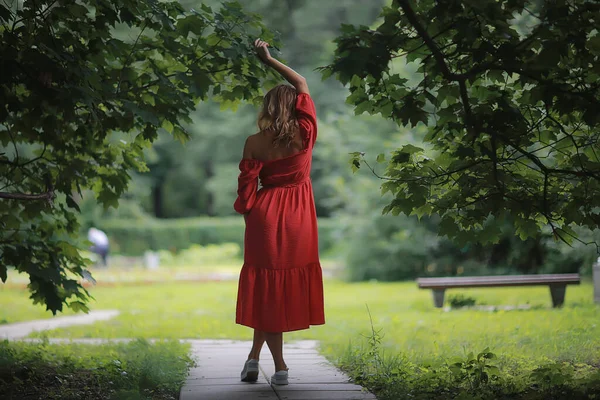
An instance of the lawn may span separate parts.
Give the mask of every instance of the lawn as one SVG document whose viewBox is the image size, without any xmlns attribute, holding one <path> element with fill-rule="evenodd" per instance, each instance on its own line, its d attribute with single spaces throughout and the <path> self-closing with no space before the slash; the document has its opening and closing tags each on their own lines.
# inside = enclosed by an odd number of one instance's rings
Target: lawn
<svg viewBox="0 0 600 400">
<path fill-rule="evenodd" d="M 415 282 L 393 283 L 348 283 L 335 280 L 325 280 L 326 325 L 288 334 L 285 339 L 319 339 L 325 355 L 345 370 L 359 383 L 376 392 L 380 400 L 421 399 L 559 399 L 592 398 L 600 396 L 600 307 L 592 302 L 592 283 L 568 287 L 565 307 L 553 310 L 548 287 L 449 290 L 446 297 L 461 294 L 475 299 L 480 304 L 499 306 L 528 306 L 525 310 L 491 311 L 472 309 L 441 310 L 433 307 L 430 291 L 417 289 Z M 122 314 L 109 321 L 55 330 L 31 336 L 75 338 L 132 338 L 195 339 L 216 338 L 251 339 L 251 330 L 234 324 L 237 281 L 175 281 L 172 274 L 165 277 L 161 283 L 149 283 L 147 276 L 138 273 L 121 283 L 103 277 L 100 285 L 89 288 L 95 298 L 91 309 L 118 309 Z M 24 287 L 0 285 L 0 322 L 51 317 L 42 307 L 32 305 Z M 489 348 L 483 358 L 477 359 L 477 354 Z"/>
<path fill-rule="evenodd" d="M 423 363 L 479 351 L 489 346 L 503 360 L 537 362 L 556 360 L 600 364 L 600 308 L 592 303 L 592 287 L 589 283 L 568 287 L 565 308 L 552 309 L 548 287 L 455 290 L 447 292 L 466 294 L 487 305 L 530 305 L 529 310 L 499 311 L 457 310 L 445 311 L 433 308 L 430 291 L 418 290 L 415 283 L 351 283 L 329 280 L 325 282 L 327 324 L 286 335 L 288 339 L 317 339 L 321 341 L 324 352 L 334 358 L 342 353 L 350 341 L 358 342 L 372 330 L 367 307 L 370 311 L 375 329 L 382 330 L 384 347 L 390 352 L 401 353 L 413 362 Z M 93 309 L 119 309 L 122 315 L 110 321 L 55 330 L 47 333 L 51 337 L 84 338 L 92 337 L 111 338 L 224 338 L 247 339 L 251 337 L 250 329 L 234 324 L 235 301 L 237 285 L 235 281 L 217 282 L 175 282 L 151 285 L 96 287 L 89 289 L 96 300 L 91 305 Z M 0 293 L 0 304 L 12 306 L 0 308 L 0 320 L 13 321 L 17 319 L 48 317 L 41 307 L 30 304 L 25 290 L 16 288 L 1 288 Z"/>
</svg>

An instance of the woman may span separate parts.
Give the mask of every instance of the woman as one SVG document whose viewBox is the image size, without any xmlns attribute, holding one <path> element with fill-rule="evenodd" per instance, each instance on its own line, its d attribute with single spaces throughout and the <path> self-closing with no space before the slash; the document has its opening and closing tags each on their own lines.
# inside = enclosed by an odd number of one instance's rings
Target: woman
<svg viewBox="0 0 600 400">
<path fill-rule="evenodd" d="M 305 78 L 270 56 L 267 43 L 258 39 L 254 44 L 258 55 L 264 63 L 278 72 L 292 85 L 278 85 L 266 93 L 258 120 L 259 132 L 248 137 L 245 144 L 238 182 L 238 196 L 233 207 L 237 212 L 244 215 L 246 223 L 244 250 L 244 264 L 240 274 L 237 303 L 236 322 L 254 329 L 253 345 L 241 374 L 242 381 L 251 382 L 258 380 L 258 365 L 261 348 L 266 340 L 275 362 L 275 373 L 271 379 L 271 384 L 288 385 L 288 369 L 282 354 L 283 332 L 307 329 L 311 325 L 324 324 L 322 271 L 319 262 L 316 214 L 310 174 L 313 149 L 317 135 L 316 114 Z M 262 188 L 258 190 L 259 177 Z"/>
</svg>

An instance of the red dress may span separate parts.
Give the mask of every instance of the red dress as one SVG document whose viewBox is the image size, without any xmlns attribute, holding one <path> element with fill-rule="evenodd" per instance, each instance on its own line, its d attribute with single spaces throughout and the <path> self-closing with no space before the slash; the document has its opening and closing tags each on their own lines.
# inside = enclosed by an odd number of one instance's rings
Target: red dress
<svg viewBox="0 0 600 400">
<path fill-rule="evenodd" d="M 237 300 L 236 323 L 267 332 L 283 332 L 306 329 L 311 325 L 325 324 L 322 274 L 318 253 L 318 238 L 316 212 L 310 174 L 313 149 L 317 134 L 315 108 L 312 100 L 308 94 L 300 93 L 296 101 L 296 114 L 305 149 L 289 157 L 267 161 L 242 159 L 239 166 L 241 172 L 238 179 L 238 196 L 233 207 L 239 214 L 247 214 L 244 247 L 244 263 L 240 275 Z M 262 188 L 258 190 L 259 176 Z"/>
</svg>

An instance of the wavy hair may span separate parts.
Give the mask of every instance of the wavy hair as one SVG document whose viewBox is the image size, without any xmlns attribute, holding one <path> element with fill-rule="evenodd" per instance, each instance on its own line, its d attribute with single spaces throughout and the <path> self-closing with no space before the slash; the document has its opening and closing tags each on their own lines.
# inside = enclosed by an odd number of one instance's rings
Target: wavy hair
<svg viewBox="0 0 600 400">
<path fill-rule="evenodd" d="M 296 118 L 295 108 L 297 93 L 295 88 L 284 84 L 276 86 L 267 92 L 263 100 L 263 105 L 258 117 L 258 128 L 262 131 L 271 131 L 275 133 L 275 137 L 273 141 L 274 146 L 278 147 L 282 144 L 289 148 L 298 130 L 298 122 Z"/>
</svg>

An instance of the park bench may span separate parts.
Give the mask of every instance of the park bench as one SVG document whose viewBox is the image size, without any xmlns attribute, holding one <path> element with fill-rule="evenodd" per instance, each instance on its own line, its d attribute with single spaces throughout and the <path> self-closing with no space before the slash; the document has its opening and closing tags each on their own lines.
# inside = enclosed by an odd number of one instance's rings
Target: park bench
<svg viewBox="0 0 600 400">
<path fill-rule="evenodd" d="M 560 307 L 564 302 L 565 293 L 567 284 L 580 284 L 580 274 L 546 274 L 544 275 L 481 276 L 479 277 L 456 277 L 434 278 L 418 278 L 417 281 L 419 289 L 432 289 L 435 308 L 443 308 L 445 289 L 456 288 L 492 287 L 515 286 L 531 286 L 548 285 L 554 307 Z"/>
</svg>

